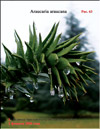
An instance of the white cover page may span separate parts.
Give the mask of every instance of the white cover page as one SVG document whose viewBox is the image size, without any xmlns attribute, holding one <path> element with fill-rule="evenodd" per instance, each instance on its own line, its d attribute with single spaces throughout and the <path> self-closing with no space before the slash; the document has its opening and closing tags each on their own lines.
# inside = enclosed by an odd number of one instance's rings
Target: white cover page
<svg viewBox="0 0 100 129">
<path fill-rule="evenodd" d="M 100 30 L 100 5 L 99 1 L 1 1 L 1 70 L 4 69 L 5 78 L 1 79 L 1 97 L 0 101 L 1 109 L 1 128 L 99 128 L 99 77 L 100 47 L 100 40 L 99 36 Z M 89 56 L 95 62 L 88 61 L 90 62 L 85 64 L 90 67 L 94 69 L 93 73 L 89 75 L 92 79 L 92 83 L 88 80 L 84 81 L 83 74 L 81 73 L 79 74 L 81 79 L 79 80 L 76 79 L 76 84 L 73 80 L 69 79 L 75 75 L 69 70 L 65 71 L 71 85 L 75 86 L 74 93 L 69 87 L 67 92 L 63 89 L 64 93 L 60 93 L 59 87 L 60 83 L 58 77 L 56 81 L 56 76 L 51 77 L 53 71 L 55 66 L 60 67 L 59 63 L 60 58 L 66 58 L 70 62 L 71 62 L 74 68 L 81 65 L 81 61 L 86 62 L 86 57 L 83 61 L 80 56 L 78 61 L 76 56 L 73 54 L 74 48 L 76 52 L 77 51 L 87 52 L 94 51 L 94 53 Z M 60 36 L 58 44 L 59 47 L 61 42 L 67 43 L 63 41 L 70 39 L 81 33 L 80 38 L 80 44 L 76 45 L 71 51 L 68 56 L 61 53 L 66 53 L 67 50 L 59 53 L 59 48 L 50 51 L 51 47 L 44 44 L 38 52 L 44 51 L 39 55 L 35 54 L 35 58 L 43 61 L 47 58 L 46 62 L 43 66 L 46 65 L 46 68 L 42 71 L 43 70 L 38 71 L 38 67 L 37 62 L 34 66 L 35 59 L 31 66 L 29 64 L 28 67 L 30 68 L 28 72 L 25 67 L 24 71 L 23 69 L 27 63 L 28 59 L 32 60 L 32 53 L 27 57 L 27 49 L 32 49 L 36 50 L 34 46 L 27 46 L 28 42 L 31 42 L 31 34 L 36 32 L 37 40 L 33 36 L 32 40 L 36 40 L 39 43 L 45 40 L 46 37 L 49 33 L 53 25 L 56 23 L 56 28 L 59 21 L 59 25 L 55 37 Z M 14 64 L 14 59 L 9 67 L 7 64 L 7 60 L 9 63 L 11 57 L 6 55 L 8 51 L 7 50 L 14 54 L 14 58 L 20 60 L 20 65 L 18 62 Z M 80 88 L 84 91 L 77 89 L 77 81 L 82 82 L 83 78 L 83 87 Z M 57 53 L 58 59 L 56 64 L 56 60 L 51 60 L 51 58 L 54 58 L 56 51 Z M 29 76 L 28 73 L 31 73 L 31 68 L 33 68 L 36 73 Z M 53 51 L 53 56 L 48 59 L 47 57 L 51 51 Z M 21 38 L 22 46 L 18 45 L 18 42 Z M 42 69 L 42 63 L 39 63 L 39 68 Z M 11 81 L 9 70 L 13 76 Z M 19 58 L 15 52 L 19 53 Z M 76 69 L 76 73 L 81 72 Z M 62 69 L 58 68 L 59 73 Z M 41 78 L 37 79 L 38 74 Z M 51 86 L 52 82 L 54 84 L 52 88 Z M 75 58 L 76 59 L 75 66 L 74 64 Z M 18 68 L 14 66 L 18 64 Z M 26 54 L 23 58 L 23 53 Z M 47 67 L 48 72 L 45 72 Z M 23 63 L 24 58 L 26 62 Z M 88 86 L 84 85 L 85 82 Z M 75 41 L 76 44 L 79 41 Z M 23 48 L 23 52 L 21 48 L 21 46 Z M 30 81 L 33 81 L 30 85 Z M 68 84 L 64 86 L 68 87 Z M 18 34 L 20 38 L 18 39 Z M 59 74 L 61 78 L 61 76 L 63 75 Z M 71 56 L 71 59 L 68 58 Z M 14 83 L 16 80 L 16 84 Z M 72 92 L 70 95 L 71 90 Z M 65 49 L 65 47 L 62 48 Z M 58 85 L 55 84 L 58 83 Z"/>
</svg>

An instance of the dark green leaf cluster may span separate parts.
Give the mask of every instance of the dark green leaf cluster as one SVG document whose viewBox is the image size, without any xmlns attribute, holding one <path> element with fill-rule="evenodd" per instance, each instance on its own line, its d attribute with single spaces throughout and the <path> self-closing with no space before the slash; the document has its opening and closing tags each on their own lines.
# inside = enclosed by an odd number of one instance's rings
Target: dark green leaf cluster
<svg viewBox="0 0 100 129">
<path fill-rule="evenodd" d="M 89 80 L 95 83 L 89 76 L 89 74 L 96 74 L 93 68 L 88 67 L 85 65 L 83 65 L 84 62 L 93 61 L 87 58 L 88 54 L 92 53 L 94 52 L 87 52 L 75 51 L 77 45 L 78 46 L 80 42 L 78 37 L 82 34 L 81 33 L 59 44 L 59 41 L 61 37 L 60 33 L 57 37 L 56 34 L 59 23 L 58 24 L 54 24 L 52 28 L 49 33 L 43 41 L 42 40 L 41 34 L 39 34 L 39 41 L 38 43 L 37 36 L 34 22 L 33 24 L 33 31 L 29 26 L 29 43 L 25 42 L 25 44 L 27 48 L 26 52 L 24 51 L 22 42 L 19 36 L 15 30 L 15 41 L 17 44 L 17 52 L 14 54 L 3 45 L 6 55 L 6 60 L 5 65 L 1 65 L 2 79 L 1 83 L 6 87 L 14 87 L 20 91 L 28 95 L 31 91 L 32 97 L 34 96 L 33 87 L 30 91 L 30 88 L 27 88 L 27 82 L 29 82 L 34 85 L 32 86 L 34 87 L 39 83 L 48 83 L 50 80 L 50 91 L 51 95 L 55 95 L 55 90 L 59 91 L 58 92 L 59 97 L 63 98 L 64 103 L 66 100 L 75 96 L 78 102 L 77 92 L 76 88 L 78 87 L 81 88 L 86 94 L 86 90 L 82 84 L 83 81 L 86 85 L 88 85 L 86 81 L 87 80 Z"/>
</svg>

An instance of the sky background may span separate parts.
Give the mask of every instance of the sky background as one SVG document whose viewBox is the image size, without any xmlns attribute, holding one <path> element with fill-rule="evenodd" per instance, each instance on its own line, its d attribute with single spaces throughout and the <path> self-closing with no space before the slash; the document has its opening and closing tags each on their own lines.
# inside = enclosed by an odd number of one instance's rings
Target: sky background
<svg viewBox="0 0 100 129">
<path fill-rule="evenodd" d="M 64 32 L 66 28 L 65 23 L 65 19 L 64 17 L 68 15 L 71 11 L 72 12 L 75 14 L 76 18 L 80 20 L 80 26 L 85 27 L 86 27 L 87 31 L 88 31 L 88 35 L 87 35 L 89 43 L 91 44 L 91 47 L 88 48 L 91 50 L 95 50 L 97 54 L 97 57 L 100 61 L 100 40 L 99 36 L 100 32 L 100 9 L 99 1 L 1 1 L 1 43 L 5 43 L 4 44 L 7 48 L 13 52 L 16 52 L 16 45 L 14 37 L 14 30 L 16 30 L 21 38 L 23 43 L 24 48 L 26 51 L 26 48 L 24 44 L 24 40 L 28 42 L 29 38 L 29 25 L 32 25 L 33 21 L 34 21 L 36 25 L 37 33 L 38 34 L 41 32 L 43 39 L 48 33 L 54 23 L 60 21 L 59 27 L 58 29 L 58 33 L 60 33 L 64 34 Z M 67 13 L 57 13 L 53 14 L 47 13 L 30 13 L 31 10 L 67 10 Z M 2 45 L 1 46 L 1 61 L 5 62 L 4 61 L 5 59 L 5 54 Z M 81 9 L 82 10 L 88 11 L 92 9 L 93 13 L 81 13 Z"/>
</svg>

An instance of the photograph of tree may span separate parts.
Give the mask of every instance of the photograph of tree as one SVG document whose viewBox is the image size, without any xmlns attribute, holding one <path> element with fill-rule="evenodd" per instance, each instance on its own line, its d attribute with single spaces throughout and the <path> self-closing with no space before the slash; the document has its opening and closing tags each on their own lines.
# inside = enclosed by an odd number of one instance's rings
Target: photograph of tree
<svg viewBox="0 0 100 129">
<path fill-rule="evenodd" d="M 1 70 L 0 102 L 1 108 L 1 128 L 99 128 L 99 70 L 99 44 L 98 46 L 100 40 L 98 35 L 99 31 L 99 17 L 98 19 L 99 11 L 99 1 L 32 1 L 1 1 L 1 62 L 0 66 Z"/>
</svg>

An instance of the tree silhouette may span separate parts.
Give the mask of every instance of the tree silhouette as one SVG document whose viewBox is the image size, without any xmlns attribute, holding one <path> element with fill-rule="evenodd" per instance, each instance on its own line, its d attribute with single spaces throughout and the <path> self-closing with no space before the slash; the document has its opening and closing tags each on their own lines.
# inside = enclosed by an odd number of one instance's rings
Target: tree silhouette
<svg viewBox="0 0 100 129">
<path fill-rule="evenodd" d="M 81 41 L 80 39 L 80 45 L 75 49 L 78 50 L 87 50 L 86 46 L 84 46 L 88 43 L 87 40 L 86 36 L 87 34 L 86 28 L 82 27 L 80 27 L 80 22 L 75 16 L 73 13 L 69 13 L 69 14 L 66 18 L 65 16 L 66 22 L 66 29 L 64 34 L 61 39 L 61 41 L 64 41 L 70 38 L 71 38 L 76 35 L 80 33 L 85 33 L 81 36 L 80 37 Z"/>
</svg>

